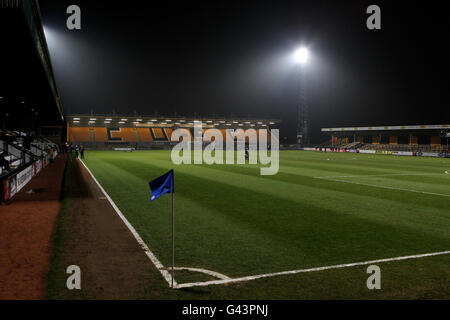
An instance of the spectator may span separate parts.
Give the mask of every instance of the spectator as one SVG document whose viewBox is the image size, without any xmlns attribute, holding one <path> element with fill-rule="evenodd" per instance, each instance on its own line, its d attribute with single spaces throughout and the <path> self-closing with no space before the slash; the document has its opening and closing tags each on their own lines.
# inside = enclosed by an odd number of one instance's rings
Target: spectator
<svg viewBox="0 0 450 320">
<path fill-rule="evenodd" d="M 5 153 L 2 153 L 0 156 L 0 166 L 4 167 L 5 170 L 8 171 L 11 169 L 10 166 L 9 162 L 5 157 Z"/>
</svg>

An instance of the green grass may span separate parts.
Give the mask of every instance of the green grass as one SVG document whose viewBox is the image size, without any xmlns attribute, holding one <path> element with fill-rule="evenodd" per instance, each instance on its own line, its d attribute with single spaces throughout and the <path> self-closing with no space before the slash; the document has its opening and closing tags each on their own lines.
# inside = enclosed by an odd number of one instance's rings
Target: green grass
<svg viewBox="0 0 450 320">
<path fill-rule="evenodd" d="M 169 266 L 171 259 L 171 197 L 167 195 L 150 204 L 148 182 L 175 167 L 176 265 L 209 269 L 234 277 L 433 252 L 450 250 L 450 175 L 444 173 L 450 166 L 449 159 L 440 159 L 352 154 L 338 154 L 291 151 L 280 152 L 280 172 L 274 176 L 261 176 L 258 165 L 191 165 L 173 166 L 168 151 L 140 151 L 129 153 L 99 151 L 86 153 L 85 163 L 148 245 L 164 265 Z M 155 277 L 149 280 L 147 298 L 241 299 L 250 298 L 288 299 L 393 298 L 450 298 L 450 286 L 449 255 L 430 258 L 381 264 L 382 274 L 382 291 L 370 291 L 366 288 L 367 266 L 272 278 L 230 285 L 171 291 L 155 269 Z M 184 278 L 181 272 L 176 280 L 182 283 L 198 276 Z M 414 193 L 405 190 L 423 191 L 437 194 Z"/>
</svg>

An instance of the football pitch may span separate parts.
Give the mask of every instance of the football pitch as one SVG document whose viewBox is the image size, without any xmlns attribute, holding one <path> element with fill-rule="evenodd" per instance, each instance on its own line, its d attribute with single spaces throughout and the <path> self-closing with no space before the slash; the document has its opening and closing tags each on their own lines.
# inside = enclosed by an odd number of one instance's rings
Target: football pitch
<svg viewBox="0 0 450 320">
<path fill-rule="evenodd" d="M 137 151 L 132 153 L 105 151 L 92 151 L 87 153 L 84 162 L 104 189 L 160 262 L 166 267 L 171 266 L 171 195 L 166 195 L 150 203 L 149 181 L 175 168 L 175 266 L 213 271 L 222 276 L 223 283 L 208 283 L 218 280 L 218 276 L 178 269 L 174 276 L 179 285 L 187 284 L 188 289 L 180 289 L 172 296 L 163 278 L 155 285 L 171 298 L 181 297 L 195 298 L 195 292 L 205 293 L 196 298 L 299 298 L 450 298 L 450 255 L 446 254 L 412 259 L 379 261 L 385 259 L 450 251 L 450 160 L 445 159 L 388 156 L 382 155 L 323 153 L 296 151 L 280 151 L 280 172 L 273 176 L 260 176 L 259 165 L 172 165 L 169 151 Z M 381 269 L 382 289 L 371 291 L 366 286 L 368 264 L 319 270 L 315 268 L 374 261 Z M 236 282 L 226 280 L 260 275 L 260 279 Z M 297 274 L 276 274 L 282 272 L 304 270 Z"/>
</svg>

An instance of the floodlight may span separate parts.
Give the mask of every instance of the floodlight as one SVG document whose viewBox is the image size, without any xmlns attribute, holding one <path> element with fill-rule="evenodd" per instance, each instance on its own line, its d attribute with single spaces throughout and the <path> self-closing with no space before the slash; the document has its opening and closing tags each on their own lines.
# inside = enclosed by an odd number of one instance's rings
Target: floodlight
<svg viewBox="0 0 450 320">
<path fill-rule="evenodd" d="M 300 64 L 304 64 L 308 61 L 309 53 L 308 49 L 303 47 L 303 48 L 298 49 L 295 53 L 294 56 L 295 61 Z"/>
</svg>

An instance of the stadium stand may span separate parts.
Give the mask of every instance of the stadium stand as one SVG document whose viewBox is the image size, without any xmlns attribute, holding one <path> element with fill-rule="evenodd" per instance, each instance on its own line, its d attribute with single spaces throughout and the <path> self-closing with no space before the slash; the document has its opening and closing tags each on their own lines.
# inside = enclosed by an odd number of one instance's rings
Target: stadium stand
<svg viewBox="0 0 450 320">
<path fill-rule="evenodd" d="M 168 137 L 166 131 L 165 133 L 165 128 L 150 128 L 152 135 L 154 141 L 169 141 L 170 139 L 170 137 Z"/>
<path fill-rule="evenodd" d="M 138 128 L 137 130 L 138 132 L 139 142 L 145 143 L 149 143 L 153 142 L 153 138 L 150 132 L 149 128 Z"/>
<path fill-rule="evenodd" d="M 444 146 L 438 145 L 414 145 L 398 144 L 392 145 L 394 144 L 364 144 L 357 149 L 361 150 L 365 150 L 386 151 L 394 151 L 417 152 L 440 152 L 446 149 Z"/>
<path fill-rule="evenodd" d="M 353 142 L 348 144 L 343 145 L 343 148 L 350 149 L 357 149 L 364 145 L 362 142 L 356 141 L 357 142 Z"/>
<path fill-rule="evenodd" d="M 11 1 L 0 0 L 0 36 L 2 43 L 2 59 L 0 59 L 0 183 L 0 202 L 10 200 L 43 168 L 57 156 L 61 143 L 66 140 L 63 136 L 65 123 L 60 99 L 55 80 L 43 29 L 39 6 L 36 0 Z"/>
<path fill-rule="evenodd" d="M 371 127 L 333 128 L 325 128 L 321 130 L 331 135 L 331 139 L 326 143 L 318 147 L 321 148 L 329 148 L 339 151 L 372 151 L 376 153 L 395 154 L 403 154 L 435 156 L 448 156 L 450 151 L 449 148 L 449 139 L 450 125 L 416 125 L 414 126 L 393 126 Z"/>
<path fill-rule="evenodd" d="M 137 117 L 93 115 L 71 115 L 67 116 L 67 134 L 68 140 L 73 146 L 82 145 L 89 149 L 106 149 L 108 150 L 118 148 L 153 149 L 169 148 L 173 143 L 171 139 L 174 130 L 180 128 L 187 129 L 192 141 L 194 137 L 194 125 L 195 119 L 168 118 Z M 259 137 L 260 131 L 263 129 L 268 130 L 267 135 L 267 142 L 270 143 L 271 139 L 270 129 L 279 124 L 280 120 L 218 119 L 213 119 L 202 120 L 203 132 L 209 129 L 216 129 L 223 135 L 224 139 L 229 138 L 234 139 L 227 130 L 247 129 L 255 129 Z"/>
<path fill-rule="evenodd" d="M 0 203 L 11 199 L 38 173 L 59 155 L 60 146 L 48 139 L 41 137 L 36 138 L 25 134 L 26 133 L 8 132 L 0 131 L 0 199 Z"/>
<path fill-rule="evenodd" d="M 70 128 L 70 140 L 84 143 L 89 142 L 91 142 L 91 139 L 90 128 L 86 128 L 82 127 L 83 128 Z M 99 140 L 97 141 L 101 141 L 100 135 L 98 136 Z"/>
<path fill-rule="evenodd" d="M 108 140 L 108 133 L 106 128 L 93 128 L 93 137 L 92 141 L 101 142 L 107 142 Z"/>
<path fill-rule="evenodd" d="M 173 130 L 172 128 L 164 128 L 165 133 L 169 140 L 171 139 Z"/>
<path fill-rule="evenodd" d="M 137 142 L 138 140 L 135 128 L 120 128 L 119 130 L 120 132 L 121 133 L 116 136 L 120 136 L 121 140 L 127 142 Z"/>
</svg>

